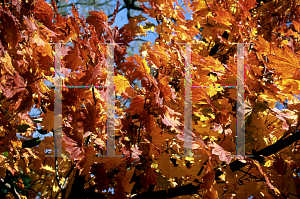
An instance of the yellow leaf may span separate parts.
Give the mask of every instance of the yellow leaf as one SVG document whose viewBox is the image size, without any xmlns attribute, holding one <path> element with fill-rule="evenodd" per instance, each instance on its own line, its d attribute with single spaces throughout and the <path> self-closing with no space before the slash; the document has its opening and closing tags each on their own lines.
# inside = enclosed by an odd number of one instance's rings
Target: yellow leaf
<svg viewBox="0 0 300 199">
<path fill-rule="evenodd" d="M 130 87 L 131 87 L 129 82 L 124 76 L 117 74 L 119 75 L 114 77 L 115 79 L 114 78 L 115 88 L 116 94 L 122 94 L 120 93 L 125 92 L 126 89 Z"/>
<path fill-rule="evenodd" d="M 149 68 L 145 59 L 145 57 L 142 62 L 143 64 L 142 68 L 143 67 L 141 71 L 140 69 L 141 72 L 149 74 L 150 72 L 150 68 Z"/>
<path fill-rule="evenodd" d="M 6 56 L 1 58 L 1 62 L 3 62 L 5 70 L 11 75 L 13 75 L 14 71 L 14 69 L 11 62 L 11 59 L 8 53 L 7 53 L 4 55 Z"/>
<path fill-rule="evenodd" d="M 181 28 L 185 30 L 189 30 L 186 26 L 182 25 L 180 25 Z"/>
<path fill-rule="evenodd" d="M 282 49 L 276 48 L 274 49 L 275 53 L 275 56 L 268 56 L 268 58 L 270 61 L 270 65 L 277 70 L 275 71 L 281 73 L 284 75 L 292 75 L 292 73 L 294 73 L 299 70 L 300 66 L 299 68 L 300 63 L 299 60 L 300 57 L 293 53 L 291 49 L 287 48 Z"/>
<path fill-rule="evenodd" d="M 48 165 L 44 166 L 43 165 L 41 169 L 43 169 L 54 173 L 55 171 L 53 168 Z"/>
<path fill-rule="evenodd" d="M 51 90 L 43 83 L 45 82 L 40 81 L 38 84 L 38 86 L 40 89 L 42 93 L 48 92 Z"/>
<path fill-rule="evenodd" d="M 266 167 L 271 167 L 272 165 L 272 160 L 268 160 L 264 165 Z"/>
<path fill-rule="evenodd" d="M 199 11 L 198 10 L 207 8 L 207 6 L 205 0 L 197 0 L 199 1 L 194 1 L 190 6 L 190 7 L 194 7 L 195 11 Z"/>
<path fill-rule="evenodd" d="M 56 185 L 56 181 L 53 185 L 53 190 L 54 192 L 58 192 L 59 190 L 59 188 L 57 184 Z"/>
</svg>

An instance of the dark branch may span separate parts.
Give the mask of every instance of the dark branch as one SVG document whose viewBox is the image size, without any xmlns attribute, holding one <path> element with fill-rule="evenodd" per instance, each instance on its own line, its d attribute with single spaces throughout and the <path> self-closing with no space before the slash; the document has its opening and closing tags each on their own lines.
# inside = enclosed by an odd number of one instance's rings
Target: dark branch
<svg viewBox="0 0 300 199">
<path fill-rule="evenodd" d="M 300 131 L 297 131 L 296 133 L 283 140 L 280 140 L 273 144 L 261 150 L 256 152 L 254 151 L 252 155 L 254 155 L 253 159 L 257 160 L 261 160 L 262 157 L 260 156 L 269 156 L 276 153 L 281 150 L 292 144 L 297 141 L 300 140 Z M 243 163 L 239 161 L 235 161 L 229 164 L 229 165 L 232 171 L 234 171 L 238 170 L 247 165 L 246 163 Z"/>
<path fill-rule="evenodd" d="M 178 196 L 184 195 L 188 195 L 197 194 L 198 192 L 198 186 L 195 186 L 190 183 L 191 184 L 189 184 L 179 187 L 171 188 L 167 190 L 169 191 L 164 190 L 152 192 L 148 192 L 136 195 L 133 197 L 131 198 L 136 199 L 154 199 L 152 198 L 159 199 L 172 198 Z"/>
<path fill-rule="evenodd" d="M 168 191 L 164 190 L 152 192 L 147 192 L 140 194 L 134 196 L 133 199 L 150 199 L 154 198 L 157 199 L 161 199 L 170 198 L 178 196 L 195 194 L 198 193 L 198 187 L 191 184 L 189 184 L 182 186 L 168 189 Z M 253 159 L 258 160 L 262 158 L 261 156 L 269 156 L 281 150 L 299 140 L 300 140 L 300 131 L 296 131 L 298 132 L 294 134 L 283 140 L 279 141 L 278 141 L 274 144 L 267 147 L 259 151 L 253 153 L 254 157 Z M 235 161 L 229 164 L 229 165 L 232 171 L 236 171 L 247 165 L 247 164 L 243 163 L 239 161 Z M 217 175 L 221 175 L 222 173 L 216 175 L 216 177 L 218 177 Z"/>
<path fill-rule="evenodd" d="M 91 6 L 103 6 L 110 2 L 111 1 L 107 1 L 105 2 L 96 4 L 82 3 L 81 2 L 73 3 L 65 5 L 57 6 L 57 8 L 63 8 L 72 6 L 73 4 L 76 5 Z"/>
</svg>

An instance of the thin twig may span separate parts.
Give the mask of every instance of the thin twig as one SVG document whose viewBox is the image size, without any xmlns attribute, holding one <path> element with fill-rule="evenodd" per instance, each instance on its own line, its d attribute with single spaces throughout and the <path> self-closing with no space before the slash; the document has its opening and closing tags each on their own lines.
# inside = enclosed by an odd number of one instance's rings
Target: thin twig
<svg viewBox="0 0 300 199">
<path fill-rule="evenodd" d="M 53 132 L 54 142 L 54 146 L 55 150 L 54 148 L 55 158 L 55 178 L 60 189 L 62 189 L 62 186 L 59 181 L 60 181 L 59 179 L 58 172 L 58 168 L 57 153 L 57 146 L 56 139 L 54 131 Z"/>
<path fill-rule="evenodd" d="M 80 3 L 80 2 L 68 4 L 67 5 L 57 6 L 58 9 L 68 7 L 73 5 L 77 5 L 92 6 L 103 6 L 110 2 L 111 1 L 106 1 L 106 2 L 95 4 L 94 5 L 87 3 Z"/>
<path fill-rule="evenodd" d="M 96 100 L 94 91 L 94 87 L 92 87 L 93 99 L 94 99 L 94 103 L 95 107 L 96 105 L 97 100 Z"/>
<path fill-rule="evenodd" d="M 8 191 L 12 193 L 12 194 L 15 198 L 16 199 L 21 199 L 21 198 L 15 187 L 11 185 L 10 184 L 5 182 L 4 179 L 2 179 L 1 177 L 0 182 L 1 187 L 6 187 L 4 188 L 8 189 Z"/>
<path fill-rule="evenodd" d="M 118 13 L 127 7 L 125 6 L 122 7 L 122 8 L 117 11 L 117 13 Z M 108 18 L 113 17 L 115 15 L 113 14 L 109 15 L 108 14 Z"/>
</svg>

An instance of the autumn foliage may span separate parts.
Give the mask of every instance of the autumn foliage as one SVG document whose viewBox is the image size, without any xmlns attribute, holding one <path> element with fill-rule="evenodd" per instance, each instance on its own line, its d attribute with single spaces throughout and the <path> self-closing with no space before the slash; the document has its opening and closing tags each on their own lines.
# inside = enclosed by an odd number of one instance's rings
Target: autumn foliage
<svg viewBox="0 0 300 199">
<path fill-rule="evenodd" d="M 298 0 L 277 0 L 260 2 L 253 0 L 211 0 L 185 1 L 185 6 L 192 16 L 191 21 L 185 18 L 183 9 L 176 0 L 140 0 L 143 13 L 156 20 L 157 24 L 150 23 L 141 15 L 130 18 L 128 24 L 121 28 L 111 26 L 114 22 L 101 11 L 89 11 L 90 16 L 84 19 L 73 5 L 72 16 L 62 17 L 57 11 L 55 1 L 51 5 L 42 0 L 19 0 L 5 1 L 0 5 L 0 101 L 0 190 L 3 198 L 113 198 L 157 198 L 206 198 L 213 199 L 222 198 L 246 199 L 251 196 L 255 198 L 300 198 L 300 174 L 299 131 L 300 102 L 297 97 L 300 93 L 300 59 L 299 55 L 300 5 Z M 55 48 L 51 43 L 68 43 L 73 45 L 62 45 L 62 63 L 63 85 L 99 85 L 104 87 L 84 88 L 62 88 L 63 126 L 63 154 L 70 157 L 45 157 L 54 153 L 53 127 L 54 121 L 54 89 L 46 86 L 44 79 L 53 83 Z M 245 43 L 245 93 L 246 153 L 252 157 L 230 156 L 236 154 L 236 123 L 237 105 L 237 89 L 223 85 L 237 85 L 237 43 Z M 115 43 L 115 123 L 116 154 L 124 157 L 106 157 L 106 121 L 107 47 L 104 43 Z M 204 88 L 192 88 L 193 156 L 184 158 L 185 45 L 181 43 L 190 43 L 192 60 L 192 85 Z M 145 42 L 138 55 L 126 58 L 126 49 L 137 36 L 148 35 L 153 30 L 157 36 L 155 42 Z M 37 117 L 32 117 L 28 114 L 33 106 L 43 112 Z M 284 109 L 275 108 L 277 102 L 284 104 Z M 40 134 L 40 138 L 33 137 L 34 132 Z M 134 85 L 139 80 L 142 86 Z"/>
</svg>

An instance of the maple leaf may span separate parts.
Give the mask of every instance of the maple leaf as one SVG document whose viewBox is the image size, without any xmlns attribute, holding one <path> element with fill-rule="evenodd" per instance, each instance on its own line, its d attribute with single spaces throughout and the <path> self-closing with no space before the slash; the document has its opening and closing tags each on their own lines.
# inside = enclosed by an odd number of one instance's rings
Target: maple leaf
<svg viewBox="0 0 300 199">
<path fill-rule="evenodd" d="M 277 113 L 276 116 L 278 118 L 283 121 L 283 126 L 282 124 L 283 129 L 288 130 L 289 128 L 289 126 L 286 119 L 285 118 L 294 120 L 294 123 L 290 125 L 295 126 L 296 119 L 299 117 L 296 115 L 294 115 L 294 112 L 289 110 L 286 110 L 286 112 L 283 112 L 276 108 L 274 108 L 272 109 L 271 110 Z"/>
<path fill-rule="evenodd" d="M 99 163 L 97 164 L 93 164 L 91 168 L 91 172 L 95 177 L 95 182 L 97 183 L 96 187 L 99 191 L 108 190 L 109 186 L 109 182 L 112 180 L 107 176 L 106 171 L 106 170 L 103 163 Z"/>
<path fill-rule="evenodd" d="M 92 146 L 90 146 L 84 150 L 84 157 L 80 163 L 80 167 L 83 169 L 80 174 L 80 175 L 84 175 L 85 176 L 85 180 L 87 180 L 89 176 L 86 174 L 88 174 L 90 170 L 90 166 L 96 161 L 94 147 Z"/>
<path fill-rule="evenodd" d="M 2 12 L 1 21 L 1 25 L 6 28 L 2 28 L 2 34 L 7 38 L 3 39 L 8 43 L 12 45 L 12 47 L 16 47 L 15 46 L 20 39 L 20 31 L 18 27 L 19 21 L 16 16 L 15 16 L 10 12 L 8 10 L 6 11 L 0 11 Z"/>
<path fill-rule="evenodd" d="M 161 173 L 168 179 L 172 177 L 172 178 L 177 177 L 181 177 L 182 175 L 182 170 L 178 167 L 174 167 L 174 166 L 170 161 L 170 155 L 166 154 L 163 156 L 159 157 L 157 161 L 158 161 L 158 168 L 159 168 Z"/>
<path fill-rule="evenodd" d="M 218 192 L 212 187 L 208 190 L 206 190 L 203 196 L 204 198 L 211 199 L 217 199 L 218 197 Z"/>
<path fill-rule="evenodd" d="M 75 71 L 78 70 L 78 67 L 83 65 L 83 61 L 79 55 L 80 55 L 79 48 L 76 46 L 74 46 L 72 50 L 68 51 L 68 54 L 67 55 L 63 57 L 63 61 L 67 62 L 65 67 L 69 69 L 71 69 L 71 71 Z"/>
<path fill-rule="evenodd" d="M 52 111 L 48 111 L 45 115 L 44 113 L 42 124 L 41 122 L 41 126 L 43 126 L 43 130 L 47 130 L 47 132 L 50 132 L 54 127 L 54 112 Z"/>
<path fill-rule="evenodd" d="M 260 172 L 264 177 L 268 186 L 275 191 L 275 192 L 278 196 L 280 193 L 280 191 L 270 183 L 269 178 L 268 178 L 266 173 L 265 173 L 260 165 L 257 160 L 255 160 L 251 159 L 251 160 L 254 164 L 259 170 Z"/>
<path fill-rule="evenodd" d="M 70 153 L 70 159 L 79 160 L 83 159 L 85 157 L 84 155 L 84 151 L 82 147 L 82 140 L 75 134 L 73 139 L 72 139 L 69 137 L 63 132 L 63 136 L 64 135 L 62 138 L 65 143 L 66 143 L 66 148 L 65 146 L 66 151 Z M 77 133 L 78 135 L 78 132 Z"/>
<path fill-rule="evenodd" d="M 98 162 L 105 163 L 105 167 L 106 169 L 117 168 L 121 165 L 124 160 L 123 158 L 119 157 L 107 157 L 103 158 L 97 158 L 96 161 Z"/>
<path fill-rule="evenodd" d="M 15 72 L 17 73 L 13 76 L 8 75 L 2 76 L 3 79 L 1 80 L 6 80 L 6 84 L 3 86 L 0 83 L 0 86 L 3 90 L 4 91 L 3 94 L 8 98 L 12 98 L 15 94 L 19 93 L 20 94 L 20 96 L 24 96 L 25 93 L 25 96 L 27 92 L 26 86 L 27 88 L 27 82 L 24 81 L 23 77 L 18 74 L 18 72 Z M 6 89 L 4 89 L 4 87 L 5 85 Z M 22 92 L 20 93 L 18 92 Z"/>
<path fill-rule="evenodd" d="M 139 155 L 142 155 L 142 151 L 140 151 L 138 146 L 137 145 L 133 145 L 135 146 L 131 147 L 131 149 L 133 153 L 132 154 L 132 158 L 140 160 L 140 159 Z"/>
<path fill-rule="evenodd" d="M 132 115 L 134 115 L 142 112 L 144 108 L 145 99 L 144 98 L 140 96 L 136 96 L 136 97 L 132 99 L 129 109 L 127 111 Z"/>
<path fill-rule="evenodd" d="M 168 126 L 169 126 L 173 127 L 171 128 L 172 130 L 177 129 L 178 126 L 182 124 L 177 120 L 179 119 L 175 117 L 171 117 L 169 114 L 169 112 L 165 112 L 167 113 L 163 114 L 164 117 L 160 116 L 162 120 L 162 122 Z"/>
<path fill-rule="evenodd" d="M 200 185 L 200 187 L 206 189 L 204 190 L 209 190 L 211 187 L 215 179 L 215 171 L 211 170 L 207 172 L 203 177 L 203 179 L 204 183 Z"/>
<path fill-rule="evenodd" d="M 161 148 L 166 145 L 166 141 L 169 139 L 170 140 L 173 136 L 169 134 L 163 133 L 161 132 L 163 131 L 156 129 L 158 130 L 152 131 L 151 136 L 151 141 L 156 147 Z"/>
<path fill-rule="evenodd" d="M 238 199 L 247 198 L 251 197 L 253 195 L 254 197 L 261 198 L 261 195 L 257 187 L 257 183 L 254 181 L 243 181 L 244 185 L 240 187 L 239 188 L 236 192 L 235 190 L 236 196 L 234 196 L 234 199 Z"/>
<path fill-rule="evenodd" d="M 36 31 L 37 30 L 38 30 L 37 24 L 36 23 L 34 19 L 35 18 L 28 18 L 27 16 L 23 16 L 23 19 L 24 17 L 26 23 L 25 23 L 29 32 L 32 33 Z"/>
<path fill-rule="evenodd" d="M 228 164 L 230 163 L 232 158 L 230 153 L 226 151 L 220 146 L 214 142 L 213 143 L 208 145 L 208 146 L 213 148 L 212 150 L 212 154 L 218 155 L 220 160 L 223 161 L 224 161 Z"/>
<path fill-rule="evenodd" d="M 149 168 L 145 171 L 145 175 L 144 175 L 142 180 L 144 189 L 145 189 L 149 186 L 153 185 L 157 185 L 157 179 L 158 175 L 157 171 L 156 173 L 154 169 L 150 168 Z"/>
<path fill-rule="evenodd" d="M 123 94 L 121 93 L 124 92 L 129 88 L 131 88 L 131 86 L 128 80 L 123 76 L 119 74 L 118 75 L 114 77 L 115 88 L 116 94 L 117 95 Z"/>
<path fill-rule="evenodd" d="M 126 176 L 122 183 L 123 187 L 124 187 L 124 191 L 127 193 L 130 193 L 133 187 L 136 182 L 131 182 L 130 184 L 130 182 L 135 171 L 135 167 L 134 169 L 132 169 L 126 172 Z"/>
<path fill-rule="evenodd" d="M 100 10 L 100 12 L 96 11 L 89 11 L 90 16 L 86 19 L 86 21 L 88 24 L 93 25 L 96 30 L 96 31 L 99 35 L 102 34 L 104 26 L 103 27 L 103 23 L 106 23 L 108 18 L 103 11 Z"/>
<path fill-rule="evenodd" d="M 231 14 L 229 12 L 222 10 L 218 10 L 220 11 L 215 11 L 218 17 L 215 17 L 216 22 L 220 23 L 221 24 L 225 24 L 223 25 L 229 26 L 235 23 L 235 21 Z"/>
<path fill-rule="evenodd" d="M 137 79 L 140 80 L 141 80 L 143 76 L 144 78 L 146 76 L 150 73 L 150 69 L 147 65 L 147 63 L 145 59 L 142 59 L 135 54 L 135 58 L 136 60 L 138 65 L 136 70 L 140 72 L 141 76 Z"/>
<path fill-rule="evenodd" d="M 13 76 L 14 72 L 14 69 L 11 62 L 11 58 L 9 54 L 7 53 L 6 52 L 5 57 L 1 57 L 1 61 L 4 65 L 4 69 L 11 75 Z"/>
<path fill-rule="evenodd" d="M 28 186 L 35 192 L 28 192 L 28 198 L 36 198 L 39 192 L 45 197 L 77 198 L 153 198 L 158 197 L 190 198 L 194 194 L 200 194 L 205 198 L 246 198 L 251 195 L 256 198 L 294 197 L 298 195 L 299 179 L 294 177 L 300 164 L 297 145 L 298 131 L 278 141 L 280 137 L 289 134 L 290 126 L 299 128 L 297 105 L 300 101 L 294 95 L 299 93 L 299 50 L 297 40 L 300 26 L 295 14 L 294 1 L 288 0 L 279 2 L 271 1 L 259 4 L 254 0 L 229 1 L 216 3 L 212 0 L 185 1 L 186 10 L 182 9 L 177 1 L 139 0 L 149 5 L 140 5 L 147 17 L 141 15 L 133 17 L 120 29 L 110 27 L 114 20 L 108 21 L 108 16 L 102 11 L 92 11 L 86 20 L 79 16 L 78 10 L 72 5 L 72 15 L 65 17 L 58 14 L 55 1 L 51 0 L 51 5 L 43 0 L 34 2 L 4 0 L 0 12 L 0 102 L 0 177 L 8 184 L 20 176 L 17 188 L 22 190 Z M 42 134 L 53 129 L 55 120 L 54 113 L 55 93 L 43 83 L 43 79 L 53 82 L 53 45 L 48 43 L 71 43 L 71 47 L 62 46 L 62 71 L 65 85 L 94 85 L 98 88 L 80 89 L 62 88 L 63 104 L 63 115 L 59 119 L 63 121 L 63 152 L 67 151 L 72 157 L 46 157 L 45 152 L 54 151 L 53 136 L 44 138 L 37 148 L 21 148 L 29 143 L 38 141 L 30 131 L 35 130 Z M 106 103 L 107 91 L 99 86 L 104 86 L 107 78 L 107 42 L 116 43 L 114 51 L 116 93 L 119 97 L 117 102 L 116 117 L 122 117 L 120 126 L 115 119 L 115 138 L 116 154 L 123 153 L 123 157 L 94 157 L 99 152 L 105 153 Z M 231 153 L 235 151 L 236 112 L 246 114 L 246 151 L 261 148 L 263 155 L 276 154 L 276 143 L 286 146 L 281 157 L 266 157 L 265 168 L 248 158 L 241 158 L 240 163 L 252 167 L 246 174 L 240 171 L 241 167 L 231 164 Z M 189 59 L 187 45 L 181 45 L 181 41 L 191 44 L 191 65 L 193 115 L 191 119 L 194 127 L 190 130 L 182 123 L 184 112 L 184 83 Z M 236 45 L 244 41 L 245 87 L 246 110 L 236 108 L 236 103 L 243 104 L 243 100 L 237 102 L 236 84 L 238 73 L 237 63 L 241 57 Z M 146 36 L 150 29 L 155 30 L 157 37 L 154 42 L 144 43 L 139 53 L 129 57 L 126 48 L 137 35 Z M 201 160 L 193 157 L 175 158 L 188 143 L 194 154 L 201 154 Z M 24 115 L 34 106 L 44 112 L 38 116 L 42 121 Z M 286 109 L 275 109 L 275 102 L 289 100 Z M 29 142 L 18 141 L 20 132 Z M 141 86 L 131 87 L 131 82 L 140 81 Z M 266 182 L 254 182 L 262 174 Z M 157 24 L 145 22 L 149 18 L 156 20 Z M 186 20 L 187 10 L 192 16 L 191 20 Z M 218 165 L 222 160 L 231 167 Z M 125 107 L 127 102 L 131 103 L 129 109 Z M 12 190 L 5 197 L 14 195 Z M 119 2 L 113 16 L 118 12 Z M 174 130 L 178 139 L 174 139 Z M 42 179 L 43 183 L 34 183 Z M 293 21 L 287 26 L 286 21 Z M 112 194 L 109 188 L 115 189 Z"/>
<path fill-rule="evenodd" d="M 299 59 L 300 57 L 292 52 L 292 50 L 288 48 L 281 49 L 277 48 L 274 49 L 276 56 L 270 56 L 269 58 L 271 67 L 275 68 L 276 70 L 276 72 L 281 73 L 284 75 L 290 75 L 298 70 L 299 70 Z"/>
</svg>

